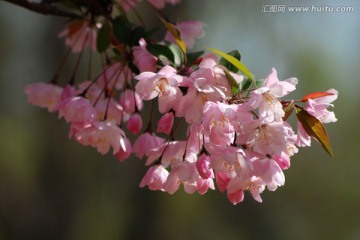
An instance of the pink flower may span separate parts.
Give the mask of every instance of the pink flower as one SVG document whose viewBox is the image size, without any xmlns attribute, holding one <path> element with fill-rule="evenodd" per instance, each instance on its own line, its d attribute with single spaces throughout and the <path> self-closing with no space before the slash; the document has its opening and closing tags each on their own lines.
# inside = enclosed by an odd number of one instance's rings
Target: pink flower
<svg viewBox="0 0 360 240">
<path fill-rule="evenodd" d="M 128 158 L 129 158 L 132 152 L 132 147 L 130 141 L 126 138 L 124 139 L 125 145 L 125 149 L 121 148 L 119 150 L 115 155 L 116 157 L 119 161 L 123 161 Z"/>
<path fill-rule="evenodd" d="M 227 196 L 231 203 L 235 205 L 243 201 L 244 199 L 244 195 L 243 190 L 238 190 L 234 192 L 229 192 L 228 190 L 227 195 Z"/>
<path fill-rule="evenodd" d="M 127 123 L 127 127 L 129 131 L 130 131 L 134 134 L 136 134 L 141 130 L 142 126 L 142 119 L 139 113 L 134 113 L 136 114 L 131 115 Z"/>
<path fill-rule="evenodd" d="M 57 110 L 57 106 L 59 103 L 61 99 L 61 94 L 63 90 L 62 88 L 58 86 L 53 84 L 41 83 L 36 83 L 28 85 L 27 85 L 25 89 L 25 92 L 28 96 L 28 103 L 30 103 L 36 106 L 44 108 L 47 108 L 49 112 L 53 112 Z"/>
<path fill-rule="evenodd" d="M 285 122 L 274 122 L 266 124 L 262 124 L 260 120 L 255 120 L 246 126 L 245 133 L 237 137 L 237 143 L 244 144 L 248 146 L 253 148 L 254 151 L 260 153 L 264 155 L 268 154 L 273 155 L 281 155 L 281 153 L 287 150 L 288 142 L 292 140 L 294 134 L 290 126 Z"/>
<path fill-rule="evenodd" d="M 198 171 L 200 175 L 203 179 L 207 179 L 211 177 L 213 178 L 214 176 L 214 174 L 210 166 L 210 157 L 205 154 L 201 154 L 198 159 L 196 163 L 196 166 Z"/>
<path fill-rule="evenodd" d="M 159 119 L 157 128 L 157 132 L 162 133 L 164 133 L 168 135 L 170 134 L 174 121 L 174 116 L 173 112 L 170 112 L 166 113 Z"/>
<path fill-rule="evenodd" d="M 310 146 L 311 144 L 311 137 L 308 135 L 303 126 L 299 120 L 297 120 L 297 136 L 296 145 L 300 147 Z"/>
<path fill-rule="evenodd" d="M 216 103 L 212 102 L 207 102 L 204 106 L 204 118 L 203 120 L 204 134 L 209 136 L 210 143 L 221 145 L 229 145 L 234 142 L 235 132 L 234 127 L 232 123 L 237 124 L 237 105 L 229 105 L 219 102 Z"/>
<path fill-rule="evenodd" d="M 254 175 L 260 178 L 266 185 L 269 191 L 275 191 L 279 186 L 283 186 L 285 183 L 285 177 L 281 169 L 277 163 L 272 159 L 270 159 L 264 156 L 257 155 L 256 160 L 253 160 L 253 169 Z"/>
<path fill-rule="evenodd" d="M 67 122 L 70 122 L 74 124 L 82 124 L 93 123 L 96 119 L 97 114 L 94 108 L 89 101 L 89 100 L 82 97 L 70 97 L 72 98 L 68 98 L 62 102 L 59 106 L 59 118 L 64 117 Z"/>
<path fill-rule="evenodd" d="M 176 24 L 176 26 L 180 32 L 182 40 L 185 42 L 186 47 L 190 49 L 193 47 L 196 38 L 197 39 L 202 38 L 205 34 L 205 33 L 203 29 L 205 26 L 205 24 L 199 21 L 191 20 L 189 21 L 185 21 L 178 24 Z M 172 36 L 168 31 L 165 36 L 165 40 L 170 41 L 168 42 L 176 43 L 175 39 Z"/>
<path fill-rule="evenodd" d="M 164 8 L 164 7 L 166 3 L 170 3 L 170 4 L 174 5 L 180 2 L 182 0 L 145 0 L 148 2 L 152 5 L 158 9 L 160 9 Z"/>
<path fill-rule="evenodd" d="M 136 46 L 132 47 L 133 54 L 134 58 L 134 63 L 138 68 L 141 72 L 149 71 L 150 72 L 155 72 L 157 68 L 157 58 L 154 56 L 148 51 L 147 52 L 146 45 L 147 45 L 144 39 L 142 37 L 139 41 L 139 46 Z"/>
<path fill-rule="evenodd" d="M 143 107 L 143 102 L 138 94 L 132 90 L 128 89 L 127 89 L 121 93 L 119 100 L 120 105 L 122 106 L 125 114 L 124 119 L 124 121 L 127 121 L 131 115 L 132 114 L 137 110 L 140 111 Z"/>
<path fill-rule="evenodd" d="M 84 81 L 78 85 L 78 88 L 77 95 L 84 95 L 85 93 L 85 97 L 93 104 L 98 101 L 104 99 L 105 99 L 104 89 L 99 87 L 97 84 L 90 81 Z"/>
<path fill-rule="evenodd" d="M 58 36 L 64 38 L 65 38 L 65 44 L 71 48 L 73 52 L 77 53 L 82 51 L 87 47 L 89 47 L 93 49 L 93 51 L 97 51 L 96 45 L 97 37 L 97 27 L 96 25 L 91 23 L 90 21 L 84 19 L 82 20 L 78 20 L 70 22 L 66 28 L 61 32 L 60 32 Z"/>
<path fill-rule="evenodd" d="M 251 97 L 246 105 L 253 109 L 258 108 L 259 112 L 259 118 L 264 122 L 282 121 L 282 118 L 285 114 L 282 108 L 282 106 L 278 98 L 282 97 L 286 95 L 290 92 L 294 90 L 297 83 L 297 78 L 292 78 L 282 81 L 278 80 L 276 71 L 273 67 L 270 73 L 264 82 L 262 86 L 251 93 Z"/>
<path fill-rule="evenodd" d="M 97 119 L 102 120 L 112 121 L 115 123 L 120 124 L 122 119 L 123 113 L 123 109 L 119 103 L 113 98 L 111 97 L 110 99 L 107 98 L 103 98 L 96 103 L 95 108 L 95 109 L 97 113 Z"/>
<path fill-rule="evenodd" d="M 112 91 L 115 89 L 119 90 L 124 88 L 125 82 L 131 82 L 129 81 L 133 78 L 132 72 L 127 65 L 125 67 L 122 63 L 118 62 L 114 63 L 114 64 L 106 66 L 103 71 L 101 75 L 99 76 L 98 81 L 100 88 L 105 89 L 103 88 L 110 90 L 108 91 Z"/>
<path fill-rule="evenodd" d="M 134 143 L 133 146 L 133 151 L 138 158 L 142 158 L 144 156 L 149 156 L 150 153 L 152 149 L 154 149 L 158 147 L 166 141 L 162 138 L 158 137 L 154 134 L 148 133 L 150 132 L 146 132 L 142 134 L 141 134 Z"/>
<path fill-rule="evenodd" d="M 182 82 L 184 77 L 176 74 L 176 70 L 170 66 L 164 66 L 157 74 L 150 72 L 144 72 L 134 78 L 140 81 L 136 84 L 136 92 L 140 95 L 141 99 L 146 100 L 150 100 L 156 97 L 159 97 L 159 109 L 160 113 L 164 113 L 169 111 L 171 108 L 176 109 L 182 96 L 181 92 L 178 86 Z"/>
<path fill-rule="evenodd" d="M 76 132 L 75 139 L 80 143 L 84 145 L 89 145 L 97 149 L 98 152 L 104 155 L 109 151 L 111 146 L 113 149 L 113 154 L 117 154 L 121 149 L 124 151 L 131 151 L 126 148 L 125 133 L 117 126 L 111 122 L 95 122 L 90 125 Z"/>
<path fill-rule="evenodd" d="M 310 114 L 317 118 L 318 119 L 323 123 L 325 123 L 336 122 L 337 120 L 334 113 L 327 110 L 328 107 L 333 107 L 333 104 L 330 103 L 336 100 L 338 96 L 338 92 L 334 89 L 331 89 L 325 92 L 330 93 L 334 95 L 331 95 L 313 99 L 309 99 L 307 100 L 307 104 L 304 109 Z"/>
<path fill-rule="evenodd" d="M 164 186 L 165 188 L 165 183 L 167 179 L 169 174 L 167 170 L 160 164 L 159 164 L 149 168 L 142 180 L 140 184 L 140 187 L 149 186 L 147 187 L 151 190 L 156 190 L 165 191 Z"/>
</svg>

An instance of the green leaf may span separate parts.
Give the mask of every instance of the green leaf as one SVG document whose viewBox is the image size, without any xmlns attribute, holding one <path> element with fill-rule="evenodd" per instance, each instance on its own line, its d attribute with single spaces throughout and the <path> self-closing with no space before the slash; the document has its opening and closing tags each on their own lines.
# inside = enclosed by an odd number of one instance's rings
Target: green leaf
<svg viewBox="0 0 360 240">
<path fill-rule="evenodd" d="M 125 17 L 118 17 L 114 19 L 112 23 L 112 28 L 113 34 L 117 41 L 121 43 L 129 44 L 131 39 L 131 27 L 129 22 L 128 21 Z"/>
<path fill-rule="evenodd" d="M 184 62 L 184 55 L 182 51 L 177 45 L 171 44 L 170 43 L 169 48 L 172 52 L 174 56 L 174 61 L 173 61 L 176 66 L 181 66 Z"/>
<path fill-rule="evenodd" d="M 244 79 L 241 84 L 240 86 L 240 90 L 243 91 L 244 91 L 250 88 L 254 85 L 254 81 L 256 85 L 256 87 L 261 87 L 262 83 L 263 85 L 264 79 L 260 79 L 253 81 L 252 81 L 249 79 Z"/>
<path fill-rule="evenodd" d="M 161 56 L 165 56 L 168 60 L 174 63 L 174 55 L 172 51 L 168 46 L 162 45 L 152 44 L 150 44 L 146 46 L 147 50 L 153 55 L 159 58 L 161 58 Z"/>
<path fill-rule="evenodd" d="M 199 59 L 199 57 L 203 55 L 204 53 L 204 51 L 197 51 L 199 52 L 195 52 L 187 53 L 186 56 L 187 56 L 187 60 L 189 64 L 190 65 L 194 64 L 195 61 Z"/>
<path fill-rule="evenodd" d="M 227 80 L 231 87 L 231 93 L 234 94 L 239 91 L 239 85 L 237 81 L 235 79 L 230 73 L 228 70 L 224 70 L 224 72 L 226 76 Z"/>
<path fill-rule="evenodd" d="M 327 133 L 322 123 L 315 117 L 310 114 L 304 109 L 301 107 L 295 106 L 296 108 L 296 112 L 297 118 L 300 122 L 304 128 L 308 135 L 316 139 L 321 145 L 326 152 L 331 156 L 333 156 L 333 154 L 329 138 Z"/>
<path fill-rule="evenodd" d="M 238 72 L 238 68 L 236 67 L 231 63 L 223 57 L 221 58 L 219 63 L 224 66 L 230 71 L 235 72 L 235 73 Z M 232 56 L 238 60 L 240 61 L 241 57 L 240 52 L 237 50 L 233 50 L 233 51 L 226 53 L 231 56 Z"/>
<path fill-rule="evenodd" d="M 99 30 L 97 36 L 97 49 L 99 52 L 103 52 L 109 47 L 110 43 L 110 28 L 109 24 L 104 24 Z"/>
<path fill-rule="evenodd" d="M 214 52 L 226 59 L 228 61 L 239 70 L 244 73 L 247 77 L 253 81 L 255 81 L 253 76 L 243 63 L 234 57 L 228 54 L 216 49 L 210 48 L 208 48 L 209 50 Z"/>
<path fill-rule="evenodd" d="M 171 23 L 167 21 L 163 18 L 159 16 L 159 17 L 161 21 L 176 41 L 178 45 L 183 53 L 184 54 L 186 54 L 186 46 L 183 40 L 182 40 L 180 31 L 178 30 L 176 26 Z"/>
</svg>

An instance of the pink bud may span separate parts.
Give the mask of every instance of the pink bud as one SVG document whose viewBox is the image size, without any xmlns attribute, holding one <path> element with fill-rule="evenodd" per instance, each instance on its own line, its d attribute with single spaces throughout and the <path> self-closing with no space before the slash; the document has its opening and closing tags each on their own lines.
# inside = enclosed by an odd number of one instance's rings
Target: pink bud
<svg viewBox="0 0 360 240">
<path fill-rule="evenodd" d="M 164 185 L 167 179 L 169 174 L 167 170 L 161 165 L 156 165 L 149 168 L 149 169 L 143 178 L 139 186 L 142 187 L 146 186 L 147 185 L 150 190 L 159 190 L 164 191 Z"/>
<path fill-rule="evenodd" d="M 210 167 L 210 158 L 206 154 L 202 154 L 198 159 L 197 163 L 196 161 L 196 166 L 198 171 L 200 175 L 203 179 L 207 179 L 211 177 L 213 174 L 212 170 Z"/>
<path fill-rule="evenodd" d="M 134 134 L 136 134 L 141 130 L 142 126 L 142 121 L 141 117 L 139 113 L 134 113 L 136 114 L 132 114 L 127 123 L 127 127 L 129 131 L 130 131 Z"/>
<path fill-rule="evenodd" d="M 168 112 L 163 115 L 158 122 L 157 132 L 161 132 L 167 134 L 169 134 L 171 131 L 174 121 L 174 114 L 172 112 Z"/>
</svg>

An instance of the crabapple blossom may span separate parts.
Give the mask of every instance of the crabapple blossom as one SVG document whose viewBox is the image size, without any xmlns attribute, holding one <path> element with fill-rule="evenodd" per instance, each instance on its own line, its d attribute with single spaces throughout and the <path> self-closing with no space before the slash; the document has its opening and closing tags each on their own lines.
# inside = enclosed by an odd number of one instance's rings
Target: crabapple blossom
<svg viewBox="0 0 360 240">
<path fill-rule="evenodd" d="M 46 108 L 47 108 L 49 112 L 53 112 L 57 110 L 57 106 L 61 100 L 61 95 L 63 91 L 64 90 L 60 87 L 54 84 L 48 83 L 35 83 L 33 84 L 27 85 L 25 89 L 25 92 L 28 96 L 28 103 L 32 104 L 39 107 Z"/>
<path fill-rule="evenodd" d="M 81 97 L 76 96 L 74 97 L 68 98 L 61 102 L 59 106 L 59 118 L 64 117 L 67 122 L 83 124 L 92 123 L 96 121 L 97 115 L 96 111 L 88 99 Z"/>
<path fill-rule="evenodd" d="M 98 152 L 104 155 L 109 151 L 112 146 L 114 154 L 118 153 L 120 149 L 127 151 L 126 147 L 125 138 L 125 134 L 122 129 L 117 126 L 111 122 L 97 121 L 87 126 L 82 129 L 78 130 L 75 134 L 75 140 L 84 145 L 89 145 L 97 149 Z"/>
<path fill-rule="evenodd" d="M 156 190 L 165 191 L 164 186 L 169 174 L 167 170 L 160 164 L 159 164 L 151 167 L 150 167 L 141 181 L 139 186 L 142 187 L 147 186 L 151 190 Z"/>
<path fill-rule="evenodd" d="M 282 81 L 279 81 L 277 77 L 277 71 L 273 67 L 270 73 L 265 80 L 262 86 L 251 93 L 251 96 L 247 104 L 253 109 L 258 108 L 259 112 L 259 116 L 262 121 L 266 122 L 281 121 L 285 114 L 283 110 L 282 106 L 278 98 L 282 97 L 295 90 L 295 87 L 297 83 L 297 79 L 293 78 Z"/>
<path fill-rule="evenodd" d="M 143 156 L 147 156 L 150 154 L 151 150 L 159 146 L 164 143 L 165 140 L 162 138 L 148 132 L 144 132 L 146 133 L 141 134 L 134 143 L 132 149 L 135 154 L 138 158 L 142 158 Z"/>
<path fill-rule="evenodd" d="M 176 24 L 176 26 L 179 31 L 181 35 L 182 40 L 184 41 L 187 48 L 190 49 L 192 48 L 195 42 L 195 39 L 198 39 L 204 37 L 205 33 L 203 29 L 206 25 L 200 21 L 190 20 L 191 21 L 186 21 Z M 167 32 L 165 36 L 165 40 L 170 41 L 168 42 L 176 43 L 176 42 L 173 36 L 168 32 Z"/>
<path fill-rule="evenodd" d="M 147 45 L 144 39 L 142 37 L 139 41 L 139 46 L 136 46 L 132 47 L 132 49 L 134 57 L 134 63 L 138 68 L 141 71 L 139 72 L 143 72 L 147 71 L 152 72 L 156 71 L 157 65 L 157 58 L 154 56 L 148 51 L 147 52 L 146 45 Z"/>
<path fill-rule="evenodd" d="M 93 51 L 97 51 L 96 46 L 97 36 L 97 32 L 98 26 L 95 24 L 87 20 L 76 20 L 69 23 L 67 27 L 61 32 L 60 32 L 58 36 L 65 39 L 65 44 L 71 48 L 74 53 L 82 52 L 86 47 L 90 47 Z"/>
<path fill-rule="evenodd" d="M 160 113 L 164 113 L 172 109 L 177 109 L 177 106 L 182 96 L 181 91 L 179 88 L 179 84 L 183 81 L 184 77 L 176 74 L 176 69 L 170 66 L 164 66 L 157 74 L 150 72 L 144 72 L 134 78 L 140 81 L 136 84 L 136 92 L 140 95 L 141 99 L 146 100 L 150 100 L 156 97 L 159 97 L 159 109 Z"/>
<path fill-rule="evenodd" d="M 136 134 L 141 130 L 142 126 L 142 119 L 139 113 L 134 113 L 136 114 L 131 115 L 127 122 L 127 126 L 128 130 L 134 134 Z"/>
<path fill-rule="evenodd" d="M 142 24 L 135 23 L 128 12 L 133 10 L 142 23 L 142 17 L 135 8 L 143 0 L 109 0 L 103 2 L 103 8 L 93 5 L 92 1 L 76 1 L 77 9 L 67 9 L 77 17 L 68 22 L 58 36 L 64 39 L 70 53 L 79 53 L 71 78 L 62 77 L 61 69 L 68 57 L 63 58 L 52 83 L 34 83 L 25 87 L 29 103 L 57 113 L 59 118 L 64 117 L 70 128 L 69 137 L 85 146 L 91 146 L 104 156 L 110 151 L 121 162 L 131 157 L 132 153 L 138 158 L 144 158 L 148 169 L 138 186 L 173 194 L 182 186 L 186 193 L 205 194 L 208 190 L 217 188 L 224 193 L 232 204 L 236 205 L 245 199 L 245 192 L 249 192 L 255 201 L 262 202 L 261 194 L 266 190 L 273 191 L 285 184 L 284 171 L 291 166 L 291 157 L 298 153 L 298 147 L 311 146 L 311 137 L 316 139 L 331 157 L 332 153 L 329 138 L 322 124 L 338 121 L 330 109 L 338 96 L 336 89 L 308 94 L 300 100 L 284 98 L 296 89 L 298 79 L 292 78 L 280 81 L 274 67 L 263 81 L 255 78 L 240 60 L 240 53 L 236 50 L 227 54 L 215 49 L 208 49 L 215 53 L 189 52 L 196 40 L 204 36 L 204 23 L 194 20 L 179 22 L 176 26 L 160 17 L 167 34 L 160 40 Z M 176 4 L 181 0 L 146 0 L 154 11 L 164 8 L 166 4 Z M 295 133 L 288 119 L 294 111 L 297 116 Z M 81 63 L 83 50 L 91 48 L 87 64 Z M 79 74 L 81 64 L 88 66 L 86 79 Z M 101 68 L 91 68 L 95 62 L 101 62 Z M 135 140 L 131 142 L 127 137 L 130 131 Z M 93 62 L 93 50 L 99 58 Z M 97 73 L 95 78 L 90 77 L 95 69 Z M 145 112 L 144 106 L 152 106 Z M 143 121 L 147 127 L 143 130 Z"/>
<path fill-rule="evenodd" d="M 159 119 L 157 128 L 157 132 L 161 133 L 170 134 L 174 121 L 174 116 L 173 112 L 170 112 L 166 113 Z"/>
</svg>

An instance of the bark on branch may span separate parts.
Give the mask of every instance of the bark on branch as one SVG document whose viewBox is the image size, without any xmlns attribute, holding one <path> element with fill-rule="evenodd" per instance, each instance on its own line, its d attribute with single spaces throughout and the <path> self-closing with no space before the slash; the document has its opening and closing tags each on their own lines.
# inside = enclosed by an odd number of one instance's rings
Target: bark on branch
<svg viewBox="0 0 360 240">
<path fill-rule="evenodd" d="M 34 2 L 30 2 L 27 0 L 3 0 L 5 1 L 13 4 L 27 9 L 34 12 L 46 15 L 51 15 L 65 17 L 77 18 L 81 17 L 80 15 L 67 11 L 61 9 L 49 3 L 43 2 L 38 3 Z"/>
</svg>

